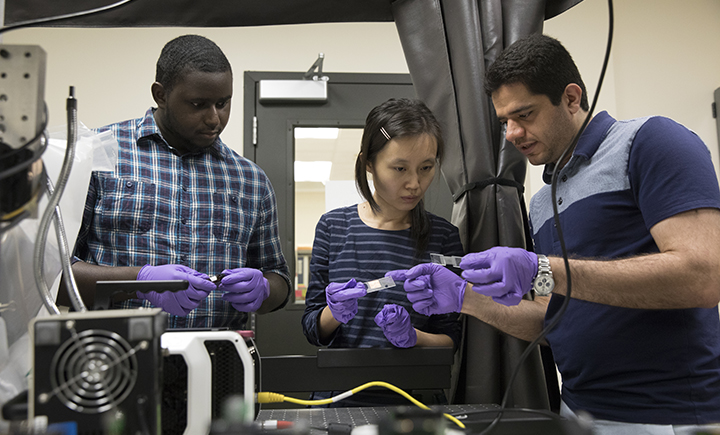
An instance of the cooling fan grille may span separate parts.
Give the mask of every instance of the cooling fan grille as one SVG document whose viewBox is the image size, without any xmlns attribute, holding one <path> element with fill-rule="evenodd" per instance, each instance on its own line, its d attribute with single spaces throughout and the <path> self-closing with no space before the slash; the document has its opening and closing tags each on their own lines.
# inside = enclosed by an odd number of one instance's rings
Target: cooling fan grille
<svg viewBox="0 0 720 435">
<path fill-rule="evenodd" d="M 167 326 L 167 315 L 159 309 L 141 309 L 137 310 L 106 310 L 68 313 L 34 318 L 30 326 L 30 337 L 33 344 L 31 356 L 33 363 L 29 385 L 28 415 L 31 420 L 40 417 L 51 423 L 77 421 L 79 435 L 93 435 L 111 433 L 119 426 L 124 426 L 122 433 L 160 434 L 160 400 L 163 369 L 160 339 Z"/>
<path fill-rule="evenodd" d="M 125 339 L 115 332 L 96 329 L 92 329 L 73 334 L 73 338 L 65 342 L 57 349 L 50 367 L 50 379 L 53 391 L 61 402 L 74 411 L 91 414 L 102 413 L 123 402 L 137 382 L 138 366 L 135 351 Z"/>
</svg>

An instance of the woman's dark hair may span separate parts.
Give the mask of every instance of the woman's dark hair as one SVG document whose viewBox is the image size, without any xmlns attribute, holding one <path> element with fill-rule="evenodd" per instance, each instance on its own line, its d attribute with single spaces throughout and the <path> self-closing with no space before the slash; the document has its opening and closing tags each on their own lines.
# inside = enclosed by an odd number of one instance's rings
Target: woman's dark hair
<svg viewBox="0 0 720 435">
<path fill-rule="evenodd" d="M 589 110 L 588 98 L 585 86 L 580 74 L 570 54 L 559 41 L 549 36 L 538 34 L 534 34 L 517 41 L 504 50 L 486 72 L 484 88 L 487 95 L 490 95 L 504 85 L 519 83 L 523 84 L 532 93 L 538 95 L 546 95 L 555 107 L 561 103 L 562 96 L 567 85 L 573 83 L 579 85 L 582 91 L 581 108 L 585 111 Z"/>
<path fill-rule="evenodd" d="M 156 76 L 155 81 L 159 83 L 168 91 L 172 89 L 182 75 L 191 71 L 198 71 L 212 73 L 232 72 L 230 63 L 220 48 L 212 41 L 202 36 L 196 35 L 184 35 L 167 42 L 162 50 L 156 66 Z"/>
<path fill-rule="evenodd" d="M 356 161 L 355 170 L 355 177 L 357 189 L 368 203 L 374 213 L 380 212 L 380 207 L 374 199 L 367 178 L 367 163 L 374 164 L 377 156 L 384 148 L 391 138 L 412 137 L 426 134 L 435 139 L 437 146 L 436 158 L 439 164 L 442 157 L 444 145 L 440 125 L 431 111 L 421 100 L 401 98 L 389 100 L 371 110 L 367 117 L 361 142 L 361 149 Z M 428 245 L 430 236 L 430 221 L 424 208 L 424 203 L 422 199 L 411 212 L 411 236 L 415 242 L 415 255 L 417 259 L 421 259 Z"/>
</svg>

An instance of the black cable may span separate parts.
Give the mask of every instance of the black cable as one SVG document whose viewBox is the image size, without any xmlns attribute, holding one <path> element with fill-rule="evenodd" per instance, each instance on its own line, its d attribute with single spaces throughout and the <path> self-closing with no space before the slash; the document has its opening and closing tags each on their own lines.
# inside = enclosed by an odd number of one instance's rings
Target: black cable
<svg viewBox="0 0 720 435">
<path fill-rule="evenodd" d="M 1 34 L 7 31 L 36 26 L 41 24 L 45 24 L 78 17 L 85 16 L 113 9 L 134 0 L 122 0 L 115 3 L 93 9 L 67 14 L 25 21 L 0 28 L 0 34 Z"/>
<path fill-rule="evenodd" d="M 502 413 L 506 410 L 500 409 L 482 409 L 484 410 L 479 410 L 453 413 L 452 415 L 464 423 L 467 427 L 465 431 L 468 432 L 469 426 L 475 423 L 481 423 L 482 421 L 473 420 L 470 416 L 477 415 Z M 565 420 L 560 415 L 548 410 L 525 408 L 512 408 L 511 411 L 526 414 L 532 414 L 548 418 L 548 420 L 560 423 Z M 497 416 L 485 430 L 488 431 L 497 419 Z"/>
<path fill-rule="evenodd" d="M 151 435 L 150 426 L 148 423 L 149 418 L 149 414 L 145 409 L 150 407 L 147 405 L 152 405 L 146 396 L 143 395 L 137 398 L 136 405 L 136 412 L 137 412 L 139 428 L 137 430 L 143 435 Z M 149 409 L 150 413 L 154 411 L 154 409 Z"/>
<path fill-rule="evenodd" d="M 597 103 L 609 60 L 612 44 L 614 25 L 614 17 L 612 0 L 608 0 L 608 12 L 609 18 L 608 37 L 604 59 L 592 105 L 581 127 L 569 145 L 558 159 L 553 169 L 551 181 L 551 196 L 554 220 L 557 231 L 565 267 L 567 286 L 566 294 L 562 303 L 557 312 L 535 340 L 530 343 L 522 354 L 511 376 L 504 394 L 500 409 L 496 418 L 480 435 L 489 434 L 497 425 L 501 419 L 510 396 L 513 384 L 519 372 L 521 365 L 535 348 L 560 321 L 565 313 L 571 297 L 572 282 L 567 251 L 559 217 L 556 198 L 557 180 L 557 173 L 567 153 L 574 149 L 591 118 Z"/>
<path fill-rule="evenodd" d="M 39 141 L 39 145 L 33 150 L 31 155 L 18 163 L 11 163 L 12 166 L 0 171 L 0 181 L 4 180 L 13 176 L 26 169 L 39 160 L 47 148 L 49 141 L 46 131 L 48 117 L 47 104 L 44 108 L 45 117 L 44 122 L 37 135 L 19 149 L 3 154 L 0 158 L 4 161 L 12 159 Z M 5 233 L 17 225 L 23 220 L 31 215 L 30 211 L 26 208 L 13 217 L 3 222 L 0 226 L 0 234 Z M 40 174 L 37 175 L 38 179 L 46 178 L 47 174 L 45 166 L 41 161 Z M 38 201 L 44 192 L 40 190 L 31 201 Z M 28 201 L 24 205 L 19 208 L 27 207 Z"/>
<path fill-rule="evenodd" d="M 39 159 L 46 149 L 49 141 L 47 139 L 44 141 L 40 141 L 40 145 L 29 158 L 22 162 L 4 170 L 0 171 L 0 180 L 1 180 L 13 175 L 29 166 Z M 44 120 L 42 125 L 34 137 L 24 145 L 19 148 L 15 149 L 11 152 L 2 155 L 3 160 L 4 159 L 10 158 L 26 150 L 37 142 L 45 133 L 49 119 L 47 106 L 44 102 Z"/>
</svg>

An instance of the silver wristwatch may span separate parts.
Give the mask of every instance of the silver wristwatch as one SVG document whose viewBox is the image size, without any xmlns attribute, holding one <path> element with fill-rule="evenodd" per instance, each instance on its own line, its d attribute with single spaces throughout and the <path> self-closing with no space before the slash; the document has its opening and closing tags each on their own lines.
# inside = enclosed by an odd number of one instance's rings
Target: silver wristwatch
<svg viewBox="0 0 720 435">
<path fill-rule="evenodd" d="M 532 283 L 532 288 L 538 296 L 549 296 L 554 288 L 555 284 L 548 257 L 544 255 L 538 254 L 538 271 L 536 276 Z"/>
</svg>

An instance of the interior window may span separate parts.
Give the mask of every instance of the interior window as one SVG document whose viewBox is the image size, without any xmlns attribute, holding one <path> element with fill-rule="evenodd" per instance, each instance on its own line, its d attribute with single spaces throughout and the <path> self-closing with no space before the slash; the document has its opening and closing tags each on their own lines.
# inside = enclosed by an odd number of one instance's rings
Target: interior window
<svg viewBox="0 0 720 435">
<path fill-rule="evenodd" d="M 361 198 L 356 189 L 354 179 L 355 163 L 360 147 L 362 129 L 356 128 L 294 127 L 294 141 L 295 157 L 294 164 L 295 206 L 295 275 L 295 303 L 304 304 L 306 291 L 310 280 L 309 267 L 316 225 L 322 214 L 336 208 L 361 202 Z"/>
</svg>

